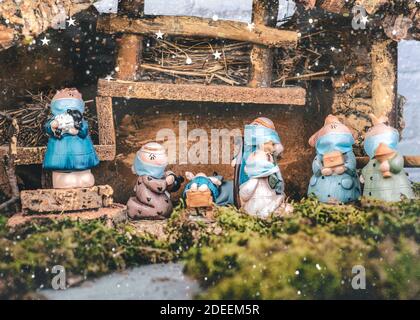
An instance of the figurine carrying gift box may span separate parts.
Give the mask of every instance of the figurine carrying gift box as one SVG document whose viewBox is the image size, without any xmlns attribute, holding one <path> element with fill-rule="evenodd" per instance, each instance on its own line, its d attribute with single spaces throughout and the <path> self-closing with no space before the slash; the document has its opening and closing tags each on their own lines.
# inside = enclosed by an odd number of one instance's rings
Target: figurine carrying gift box
<svg viewBox="0 0 420 320">
<path fill-rule="evenodd" d="M 362 173 L 361 180 L 364 185 L 364 190 L 363 195 L 367 197 L 371 197 L 385 201 L 390 201 L 394 202 L 399 201 L 403 198 L 415 198 L 411 185 L 404 170 L 404 158 L 396 151 L 399 140 L 399 134 L 397 130 L 385 124 L 387 120 L 384 116 L 378 119 L 375 115 L 371 115 L 373 126 L 367 133 L 365 139 L 364 148 L 370 159 L 369 163 L 363 168 Z"/>
<path fill-rule="evenodd" d="M 134 188 L 135 196 L 130 198 L 127 204 L 129 217 L 133 219 L 144 219 L 161 220 L 169 217 L 172 212 L 173 208 L 169 193 L 178 191 L 183 181 L 183 177 L 178 177 L 171 171 L 165 171 L 168 164 L 168 158 L 165 150 L 163 146 L 154 142 L 146 144 L 137 152 L 132 169 L 134 173 L 138 175 L 137 183 Z"/>
<path fill-rule="evenodd" d="M 313 173 L 308 190 L 308 195 L 315 195 L 321 202 L 328 203 L 346 203 L 354 201 L 360 197 L 361 191 L 359 180 L 356 171 L 356 159 L 352 147 L 355 141 L 351 130 L 339 121 L 337 117 L 329 115 L 326 119 L 323 127 L 309 139 L 309 144 L 316 149 L 317 154 L 312 165 Z"/>
<path fill-rule="evenodd" d="M 240 206 L 249 214 L 264 218 L 268 217 L 271 213 L 280 214 L 289 213 L 292 211 L 292 207 L 284 203 L 285 198 L 284 189 L 284 182 L 279 168 L 277 164 L 277 158 L 283 150 L 280 138 L 275 129 L 273 122 L 269 119 L 261 117 L 256 119 L 249 125 L 245 126 L 243 155 L 239 158 L 235 159 L 241 166 L 236 168 L 237 173 L 235 179 L 240 181 L 235 183 L 239 186 L 239 194 Z"/>
<path fill-rule="evenodd" d="M 45 124 L 45 129 L 49 137 L 47 148 L 43 164 L 44 170 L 53 170 L 53 188 L 73 188 L 90 187 L 94 185 L 94 178 L 90 170 L 99 164 L 99 160 L 88 132 L 88 125 L 83 116 L 85 105 L 81 95 L 76 89 L 63 89 L 54 96 L 51 103 L 51 110 L 53 117 Z"/>
</svg>

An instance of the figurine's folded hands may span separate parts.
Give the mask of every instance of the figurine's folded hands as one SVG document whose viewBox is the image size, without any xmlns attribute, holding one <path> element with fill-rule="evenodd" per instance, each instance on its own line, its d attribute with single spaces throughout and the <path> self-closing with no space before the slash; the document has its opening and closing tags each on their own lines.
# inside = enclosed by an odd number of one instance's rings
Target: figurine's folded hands
<svg viewBox="0 0 420 320">
<path fill-rule="evenodd" d="M 325 167 L 321 169 L 321 174 L 324 176 L 330 176 L 334 173 L 333 172 L 332 168 L 327 168 Z"/>
<path fill-rule="evenodd" d="M 166 171 L 165 174 L 165 178 L 167 185 L 167 190 L 171 192 L 177 192 L 180 188 L 183 182 L 184 182 L 184 178 L 181 176 L 176 176 L 176 174 L 174 172 L 170 171 Z"/>
<path fill-rule="evenodd" d="M 334 169 L 334 173 L 338 175 L 341 175 L 345 173 L 347 169 L 344 165 L 343 166 L 339 166 L 335 168 Z"/>
<path fill-rule="evenodd" d="M 166 176 L 166 181 L 168 185 L 172 185 L 175 181 L 175 176 L 173 174 L 169 174 L 171 175 Z"/>
</svg>

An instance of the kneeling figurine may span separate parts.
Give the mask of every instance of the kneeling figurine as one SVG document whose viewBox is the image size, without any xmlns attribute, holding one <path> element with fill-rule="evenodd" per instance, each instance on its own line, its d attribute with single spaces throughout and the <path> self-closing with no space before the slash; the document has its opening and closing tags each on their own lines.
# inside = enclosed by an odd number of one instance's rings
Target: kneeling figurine
<svg viewBox="0 0 420 320">
<path fill-rule="evenodd" d="M 170 217 L 173 207 L 169 192 L 174 192 L 178 191 L 183 181 L 183 177 L 178 177 L 171 171 L 165 171 L 168 164 L 168 158 L 165 150 L 163 146 L 154 142 L 146 144 L 137 152 L 132 169 L 134 173 L 138 175 L 138 179 L 134 188 L 135 196 L 129 199 L 127 205 L 129 217 L 133 219 L 141 219 L 162 220 Z"/>
</svg>

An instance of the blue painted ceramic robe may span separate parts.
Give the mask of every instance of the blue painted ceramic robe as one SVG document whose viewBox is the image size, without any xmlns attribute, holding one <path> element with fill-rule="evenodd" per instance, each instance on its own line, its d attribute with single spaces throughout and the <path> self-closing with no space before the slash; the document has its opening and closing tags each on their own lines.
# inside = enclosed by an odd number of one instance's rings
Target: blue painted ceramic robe
<svg viewBox="0 0 420 320">
<path fill-rule="evenodd" d="M 55 119 L 51 118 L 45 125 L 45 130 L 49 137 L 47 148 L 43 164 L 43 168 L 47 170 L 60 171 L 81 171 L 89 169 L 98 165 L 99 161 L 91 139 L 88 133 L 88 124 L 84 119 L 77 135 L 63 134 L 62 138 L 57 138 L 54 134 L 51 128 L 51 122 Z"/>
<path fill-rule="evenodd" d="M 308 190 L 308 195 L 315 195 L 321 202 L 328 203 L 348 203 L 357 200 L 361 194 L 361 189 L 359 180 L 356 171 L 356 157 L 352 151 L 343 154 L 344 158 L 344 165 L 347 169 L 343 174 L 339 175 L 323 176 L 321 173 L 323 157 L 319 153 L 315 158 L 312 165 L 313 173 Z"/>
</svg>

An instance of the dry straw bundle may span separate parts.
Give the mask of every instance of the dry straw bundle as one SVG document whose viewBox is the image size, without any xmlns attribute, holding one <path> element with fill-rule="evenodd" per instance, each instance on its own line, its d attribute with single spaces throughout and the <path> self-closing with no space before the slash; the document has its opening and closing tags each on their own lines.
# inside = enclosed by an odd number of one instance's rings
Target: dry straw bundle
<svg viewBox="0 0 420 320">
<path fill-rule="evenodd" d="M 197 83 L 239 85 L 244 85 L 248 82 L 248 78 L 250 61 L 249 54 L 251 47 L 248 43 L 232 41 L 225 41 L 210 39 L 184 39 L 174 38 L 171 40 L 168 39 L 156 41 L 152 46 L 148 41 L 144 55 L 144 59 L 141 65 L 142 73 L 141 80 L 155 80 Z"/>
</svg>

